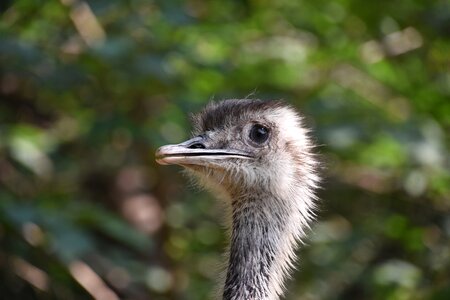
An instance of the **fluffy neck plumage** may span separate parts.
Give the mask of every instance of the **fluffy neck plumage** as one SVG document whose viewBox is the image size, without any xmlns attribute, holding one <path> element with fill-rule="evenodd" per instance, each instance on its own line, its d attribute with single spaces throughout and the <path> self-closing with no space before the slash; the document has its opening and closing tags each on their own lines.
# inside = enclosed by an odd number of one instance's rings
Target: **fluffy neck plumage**
<svg viewBox="0 0 450 300">
<path fill-rule="evenodd" d="M 232 225 L 229 262 L 223 294 L 223 300 L 277 300 L 282 293 L 284 281 L 293 265 L 293 261 L 295 257 L 295 249 L 298 241 L 304 234 L 304 229 L 308 226 L 306 222 L 310 219 L 310 199 L 301 199 L 308 195 L 297 194 L 293 199 L 286 200 L 272 194 L 247 193 L 234 199 L 232 203 Z M 305 211 L 308 215 L 304 216 Z"/>
</svg>

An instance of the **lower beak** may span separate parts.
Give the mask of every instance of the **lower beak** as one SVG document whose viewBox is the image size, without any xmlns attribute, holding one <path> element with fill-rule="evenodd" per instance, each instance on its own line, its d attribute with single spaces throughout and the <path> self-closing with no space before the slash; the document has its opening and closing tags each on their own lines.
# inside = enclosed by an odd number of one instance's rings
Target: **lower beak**
<svg viewBox="0 0 450 300">
<path fill-rule="evenodd" d="M 203 137 L 196 137 L 179 144 L 162 146 L 155 152 L 156 162 L 162 165 L 169 165 L 173 164 L 186 165 L 204 165 L 212 162 L 213 161 L 222 160 L 231 158 L 246 159 L 253 158 L 249 154 L 239 150 L 227 149 L 208 149 L 205 145 Z"/>
</svg>

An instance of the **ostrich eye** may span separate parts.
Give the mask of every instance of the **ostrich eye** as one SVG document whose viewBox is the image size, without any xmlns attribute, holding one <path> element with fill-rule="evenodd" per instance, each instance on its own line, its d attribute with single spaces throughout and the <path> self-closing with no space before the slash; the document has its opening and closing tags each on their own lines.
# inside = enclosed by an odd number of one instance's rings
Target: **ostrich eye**
<svg viewBox="0 0 450 300">
<path fill-rule="evenodd" d="M 258 144 L 262 144 L 263 143 L 268 139 L 269 135 L 269 129 L 259 124 L 254 124 L 250 130 L 249 136 L 252 141 Z"/>
</svg>

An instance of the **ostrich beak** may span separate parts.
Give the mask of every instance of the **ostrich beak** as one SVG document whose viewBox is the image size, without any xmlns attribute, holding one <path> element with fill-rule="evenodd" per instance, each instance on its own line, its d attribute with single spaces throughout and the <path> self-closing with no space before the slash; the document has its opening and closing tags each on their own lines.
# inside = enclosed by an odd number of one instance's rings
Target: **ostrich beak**
<svg viewBox="0 0 450 300">
<path fill-rule="evenodd" d="M 195 137 L 179 144 L 161 146 L 155 153 L 156 162 L 162 165 L 169 165 L 173 164 L 184 165 L 204 165 L 209 164 L 213 161 L 229 159 L 229 158 L 248 159 L 252 158 L 252 156 L 245 152 L 239 150 L 229 149 L 207 149 L 204 137 L 198 136 L 200 137 Z"/>
</svg>

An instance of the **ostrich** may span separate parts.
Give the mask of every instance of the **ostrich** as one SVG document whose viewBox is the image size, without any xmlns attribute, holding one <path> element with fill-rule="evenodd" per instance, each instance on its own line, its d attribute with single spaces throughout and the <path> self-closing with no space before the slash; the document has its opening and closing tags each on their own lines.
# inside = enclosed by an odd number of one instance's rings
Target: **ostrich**
<svg viewBox="0 0 450 300">
<path fill-rule="evenodd" d="M 313 145 L 299 115 L 291 106 L 279 101 L 246 100 L 227 100 L 210 104 L 199 113 L 193 116 L 194 137 L 180 144 L 163 146 L 156 151 L 156 161 L 161 165 L 175 164 L 180 165 L 198 178 L 201 184 L 223 197 L 230 208 L 230 239 L 227 271 L 223 291 L 223 300 L 270 300 L 279 299 L 283 292 L 285 280 L 294 266 L 295 250 L 298 243 L 305 235 L 314 217 L 314 210 L 316 197 L 314 193 L 319 180 L 317 173 L 317 161 L 312 152 Z"/>
</svg>

